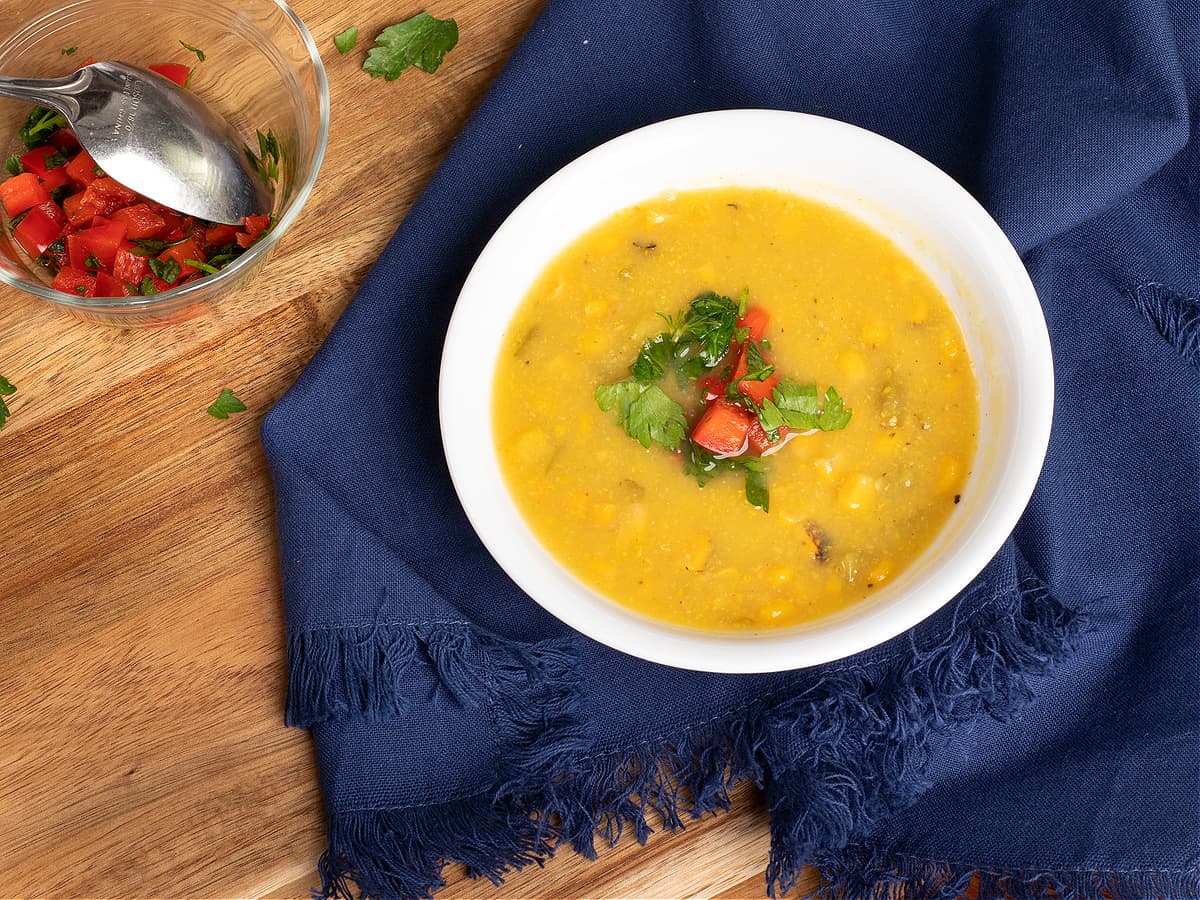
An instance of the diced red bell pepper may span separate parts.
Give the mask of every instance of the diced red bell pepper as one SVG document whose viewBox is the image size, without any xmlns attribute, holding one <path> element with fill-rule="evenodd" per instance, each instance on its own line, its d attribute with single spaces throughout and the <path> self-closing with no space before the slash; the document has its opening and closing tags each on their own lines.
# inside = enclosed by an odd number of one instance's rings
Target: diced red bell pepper
<svg viewBox="0 0 1200 900">
<path fill-rule="evenodd" d="M 125 235 L 125 226 L 119 222 L 101 220 L 102 224 L 95 225 L 68 236 L 67 241 L 69 261 L 72 267 L 83 269 L 89 268 L 84 261 L 90 256 L 94 256 L 100 268 L 111 270 L 117 252 Z"/>
<path fill-rule="evenodd" d="M 96 276 L 94 295 L 98 297 L 113 297 L 130 296 L 134 293 L 130 285 L 103 271 L 99 271 Z"/>
<path fill-rule="evenodd" d="M 29 255 L 34 258 L 40 256 L 62 233 L 63 229 L 67 224 L 67 218 L 55 203 L 49 201 L 30 208 L 13 232 L 13 236 Z"/>
<path fill-rule="evenodd" d="M 249 248 L 266 230 L 270 223 L 270 216 L 266 215 L 245 217 L 242 221 L 242 226 L 246 233 L 236 235 L 236 242 L 243 248 Z"/>
<path fill-rule="evenodd" d="M 50 144 L 69 155 L 79 148 L 80 144 L 73 130 L 68 127 L 60 127 L 49 137 Z"/>
<path fill-rule="evenodd" d="M 64 266 L 59 271 L 51 284 L 52 288 L 59 290 L 65 293 L 77 296 L 95 297 L 96 278 L 86 271 L 69 266 Z"/>
<path fill-rule="evenodd" d="M 45 175 L 40 176 L 41 183 L 48 192 L 52 192 L 61 187 L 70 185 L 70 179 L 66 172 L 66 167 L 58 167 L 48 171 Z"/>
<path fill-rule="evenodd" d="M 161 231 L 165 224 L 163 218 L 156 213 L 146 203 L 140 203 L 119 209 L 109 215 L 111 220 L 123 223 L 126 228 L 126 237 L 132 240 L 139 240 L 152 238 Z"/>
<path fill-rule="evenodd" d="M 52 145 L 43 145 L 32 150 L 20 157 L 21 164 L 26 172 L 32 172 L 42 178 L 50 171 L 50 157 L 58 154 L 60 158 L 52 168 L 56 169 L 66 164 L 66 159 L 57 148 Z"/>
<path fill-rule="evenodd" d="M 97 211 L 96 215 L 110 216 L 117 210 L 136 203 L 139 198 L 135 192 L 110 177 L 97 177 L 85 188 L 84 205 L 91 204 Z"/>
<path fill-rule="evenodd" d="M 789 428 L 785 425 L 781 425 L 778 430 L 781 440 L 772 444 L 757 418 L 749 429 L 747 436 L 750 448 L 760 456 L 772 447 L 779 447 L 783 437 L 787 435 Z"/>
<path fill-rule="evenodd" d="M 190 75 L 190 69 L 187 65 L 166 63 L 168 64 L 156 64 L 148 66 L 150 70 L 162 75 L 172 81 L 181 86 L 185 86 Z"/>
<path fill-rule="evenodd" d="M 40 182 L 37 175 L 31 172 L 27 172 L 11 177 L 0 183 L 0 197 L 9 216 L 14 217 L 35 206 L 50 201 L 49 193 Z"/>
<path fill-rule="evenodd" d="M 206 262 L 207 258 L 192 237 L 168 248 L 157 257 L 164 262 L 173 258 L 180 266 L 180 274 L 174 283 L 178 283 L 189 276 L 200 271 L 187 263 L 186 260 L 195 260 L 201 262 Z"/>
<path fill-rule="evenodd" d="M 747 445 L 747 434 L 756 417 L 740 406 L 718 399 L 709 405 L 694 428 L 691 436 L 693 441 L 711 452 L 723 456 L 736 456 L 744 452 Z"/>
<path fill-rule="evenodd" d="M 85 187 L 89 185 L 99 177 L 97 164 L 85 149 L 80 151 L 67 166 L 67 174 L 76 184 Z"/>
<path fill-rule="evenodd" d="M 115 278 L 138 286 L 149 271 L 148 262 L 146 257 L 138 255 L 132 252 L 132 244 L 124 241 L 118 249 L 114 258 L 112 273 Z"/>
<path fill-rule="evenodd" d="M 748 339 L 757 342 L 761 340 L 769 320 L 769 315 L 764 308 L 756 306 L 749 306 L 744 315 L 738 318 L 736 325 L 740 328 L 745 328 L 749 329 Z"/>
<path fill-rule="evenodd" d="M 750 338 L 740 352 L 730 383 L 737 383 L 739 392 L 752 399 L 756 404 L 761 405 L 763 400 L 771 396 L 781 379 L 776 371 L 762 381 L 743 379 L 748 372 L 748 364 L 747 357 Z M 760 354 L 765 362 L 770 362 L 760 348 Z"/>
<path fill-rule="evenodd" d="M 235 238 L 238 233 L 238 226 L 226 224 L 215 224 L 208 227 L 205 232 L 204 243 L 208 249 L 225 246 L 234 242 Z"/>
</svg>

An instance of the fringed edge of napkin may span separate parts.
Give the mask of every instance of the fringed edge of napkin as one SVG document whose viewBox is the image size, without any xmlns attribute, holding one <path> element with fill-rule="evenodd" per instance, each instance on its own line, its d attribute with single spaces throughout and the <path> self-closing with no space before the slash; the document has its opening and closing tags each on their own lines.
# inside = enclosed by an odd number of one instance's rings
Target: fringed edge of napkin
<svg viewBox="0 0 1200 900">
<path fill-rule="evenodd" d="M 1119 900 L 1123 898 L 1179 898 L 1200 896 L 1200 871 L 1143 870 L 1117 871 L 1014 869 L 1000 872 L 991 867 L 928 860 L 855 846 L 824 856 L 819 861 L 822 877 L 821 886 L 809 896 L 818 900 L 843 900 L 852 896 L 856 900 L 958 900 L 973 889 L 978 900 L 1042 900 L 1052 896 L 1059 900 Z"/>
<path fill-rule="evenodd" d="M 882 816 L 911 802 L 919 791 L 932 737 L 981 713 L 1005 718 L 1031 696 L 1028 677 L 1046 672 L 1072 648 L 1083 621 L 1044 590 L 1017 553 L 1017 586 L 985 598 L 968 596 L 950 628 L 929 646 L 916 642 L 883 667 L 850 666 L 826 673 L 796 697 L 760 706 L 626 751 L 594 754 L 579 720 L 579 699 L 572 690 L 570 651 L 556 645 L 516 645 L 449 623 L 409 635 L 373 635 L 400 641 L 402 656 L 422 647 L 459 699 L 496 704 L 508 753 L 498 790 L 432 806 L 335 812 L 328 817 L 329 847 L 319 863 L 324 898 L 353 898 L 352 882 L 364 897 L 429 897 L 444 884 L 441 868 L 454 861 L 498 884 L 507 870 L 545 861 L 562 842 L 593 858 L 597 836 L 614 845 L 628 822 L 640 843 L 651 834 L 646 813 L 657 812 L 668 830 L 729 806 L 729 789 L 747 778 L 766 788 L 772 815 L 772 850 L 767 872 L 768 894 L 787 893 L 816 856 L 862 838 Z M 347 651 L 324 645 L 325 638 L 298 635 L 288 650 L 306 654 L 318 649 L 328 664 L 363 681 L 364 691 L 382 677 L 378 663 L 386 658 L 382 686 L 394 685 L 400 662 L 367 633 L 360 648 Z M 360 709 L 369 709 L 368 693 L 353 694 Z M 309 656 L 298 669 L 314 664 Z"/>
</svg>

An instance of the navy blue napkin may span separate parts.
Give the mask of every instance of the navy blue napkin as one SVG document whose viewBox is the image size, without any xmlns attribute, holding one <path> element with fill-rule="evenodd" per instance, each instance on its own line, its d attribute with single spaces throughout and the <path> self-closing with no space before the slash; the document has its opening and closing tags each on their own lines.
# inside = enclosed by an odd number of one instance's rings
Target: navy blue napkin
<svg viewBox="0 0 1200 900">
<path fill-rule="evenodd" d="M 788 891 L 805 862 L 821 864 L 829 897 L 951 897 L 977 878 L 980 897 L 1170 897 L 1200 896 L 1200 61 L 1200 19 L 1191 0 L 1127 0 L 847 2 L 551 0 L 314 360 L 264 423 L 263 438 L 275 478 L 288 632 L 288 722 L 312 729 L 329 823 L 329 849 L 320 863 L 325 895 L 429 896 L 449 860 L 494 880 L 567 844 L 586 854 L 628 829 L 644 840 L 647 809 L 658 809 L 669 828 L 725 806 L 730 785 L 749 778 L 764 787 L 773 819 L 767 890 Z M 853 658 L 794 673 L 736 678 L 671 670 L 626 657 L 570 632 L 517 590 L 483 551 L 453 495 L 440 449 L 434 394 L 442 339 L 460 283 L 491 232 L 528 192 L 568 160 L 623 131 L 667 117 L 723 107 L 775 107 L 829 115 L 885 134 L 932 160 L 971 190 L 1000 222 L 1029 267 L 1046 311 L 1056 362 L 1056 420 L 1041 483 L 1014 537 L 963 595 L 909 633 Z"/>
</svg>

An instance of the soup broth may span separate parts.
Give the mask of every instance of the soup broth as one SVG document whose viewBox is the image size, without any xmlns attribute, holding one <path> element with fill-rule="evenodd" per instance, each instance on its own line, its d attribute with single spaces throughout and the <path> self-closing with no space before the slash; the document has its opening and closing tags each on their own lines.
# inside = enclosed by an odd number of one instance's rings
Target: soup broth
<svg viewBox="0 0 1200 900">
<path fill-rule="evenodd" d="M 610 599 L 651 617 L 695 628 L 721 631 L 782 628 L 813 620 L 862 601 L 913 562 L 945 525 L 963 491 L 975 451 L 978 416 L 977 386 L 960 330 L 945 299 L 927 276 L 887 238 L 839 209 L 802 197 L 768 189 L 724 188 L 668 194 L 620 212 L 582 236 L 555 259 L 532 288 L 505 333 L 493 387 L 494 439 L 509 491 L 534 534 L 571 573 Z M 761 344 L 778 374 L 791 381 L 834 387 L 852 414 L 844 428 L 790 433 L 757 462 L 770 502 L 752 506 L 742 475 L 719 470 L 700 483 L 686 468 L 686 436 L 682 452 L 639 444 L 597 400 L 597 387 L 627 380 L 638 351 L 705 291 L 731 297 L 770 313 Z M 684 410 L 690 430 L 707 409 L 705 393 L 676 372 L 667 372 L 655 383 Z"/>
</svg>

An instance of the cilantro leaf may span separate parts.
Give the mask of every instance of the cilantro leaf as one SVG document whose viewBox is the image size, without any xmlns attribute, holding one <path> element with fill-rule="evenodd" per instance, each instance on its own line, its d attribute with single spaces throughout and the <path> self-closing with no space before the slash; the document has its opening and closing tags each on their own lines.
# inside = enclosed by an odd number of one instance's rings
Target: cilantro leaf
<svg viewBox="0 0 1200 900">
<path fill-rule="evenodd" d="M 631 373 L 638 382 L 650 382 L 658 380 L 664 374 L 666 367 L 673 359 L 676 346 L 669 333 L 662 333 L 652 339 L 648 339 L 644 344 L 637 358 L 630 368 Z"/>
<path fill-rule="evenodd" d="M 94 253 L 89 253 L 84 261 L 84 267 L 88 269 L 97 270 L 103 267 L 102 265 Z"/>
<path fill-rule="evenodd" d="M 38 106 L 32 110 L 19 130 L 19 137 L 27 149 L 31 150 L 48 143 L 51 136 L 61 127 L 65 127 L 67 122 L 64 116 L 55 110 L 44 107 Z"/>
<path fill-rule="evenodd" d="M 357 43 L 359 31 L 358 26 L 352 26 L 334 37 L 334 41 L 337 51 L 344 55 L 354 49 Z"/>
<path fill-rule="evenodd" d="M 616 408 L 618 421 L 627 434 L 647 448 L 655 441 L 672 451 L 678 449 L 687 427 L 687 423 L 682 406 L 670 398 L 658 386 L 632 381 L 625 381 L 599 386 L 594 394 L 598 405 L 605 413 Z"/>
<path fill-rule="evenodd" d="M 70 47 L 64 48 L 60 51 L 61 55 L 68 56 L 75 54 L 79 48 L 76 46 L 72 46 Z"/>
<path fill-rule="evenodd" d="M 425 11 L 407 20 L 387 27 L 376 37 L 376 45 L 369 52 L 362 69 L 373 77 L 381 76 L 392 82 L 407 68 L 414 66 L 429 74 L 436 72 L 447 53 L 455 47 L 458 41 L 458 28 L 455 19 L 439 20 Z"/>
<path fill-rule="evenodd" d="M 766 362 L 756 342 L 748 341 L 746 345 L 747 372 L 739 381 L 764 381 L 774 373 L 775 366 Z"/>
<path fill-rule="evenodd" d="M 737 313 L 739 318 L 745 316 L 747 310 L 749 294 L 749 287 L 744 287 L 738 299 L 737 306 Z"/>
<path fill-rule="evenodd" d="M 821 430 L 827 431 L 844 429 L 848 424 L 852 415 L 852 410 L 846 409 L 842 397 L 831 385 L 825 393 L 824 406 L 820 415 L 818 426 Z"/>
<path fill-rule="evenodd" d="M 743 460 L 744 478 L 744 492 L 747 500 L 752 506 L 762 509 L 764 513 L 769 512 L 769 490 L 762 461 L 756 458 L 747 458 Z"/>
<path fill-rule="evenodd" d="M 208 274 L 215 274 L 220 270 L 215 266 L 211 265 L 206 262 L 194 259 L 185 259 L 183 263 Z"/>
<path fill-rule="evenodd" d="M 17 390 L 15 386 L 3 376 L 0 376 L 0 396 L 8 396 L 14 394 Z"/>
<path fill-rule="evenodd" d="M 21 174 L 23 169 L 19 156 L 14 154 L 5 161 L 5 168 L 9 175 L 14 177 Z"/>
<path fill-rule="evenodd" d="M 831 386 L 826 390 L 822 407 L 815 384 L 801 385 L 789 382 L 781 382 L 776 388 L 771 398 L 766 398 L 756 410 L 760 424 L 773 442 L 780 426 L 785 425 L 794 430 L 807 430 L 818 429 L 826 431 L 845 429 L 851 419 L 852 411 L 846 408 L 842 396 Z"/>
<path fill-rule="evenodd" d="M 692 300 L 683 321 L 684 334 L 699 344 L 699 357 L 708 368 L 715 367 L 727 353 L 734 334 L 737 316 L 737 304 L 729 298 L 710 291 L 701 294 Z"/>
<path fill-rule="evenodd" d="M 161 280 L 168 284 L 172 284 L 180 277 L 181 269 L 179 262 L 173 258 L 163 260 L 156 258 L 150 258 L 147 262 L 152 273 Z"/>
<path fill-rule="evenodd" d="M 145 275 L 137 289 L 138 293 L 143 296 L 151 296 L 158 293 L 158 289 L 150 275 Z"/>
<path fill-rule="evenodd" d="M 217 399 L 208 407 L 207 412 L 212 416 L 219 419 L 228 419 L 230 414 L 246 411 L 247 407 L 229 388 L 222 390 Z"/>
<path fill-rule="evenodd" d="M 187 50 L 197 55 L 198 62 L 203 62 L 207 59 L 204 51 L 181 40 L 178 42 Z"/>
</svg>

